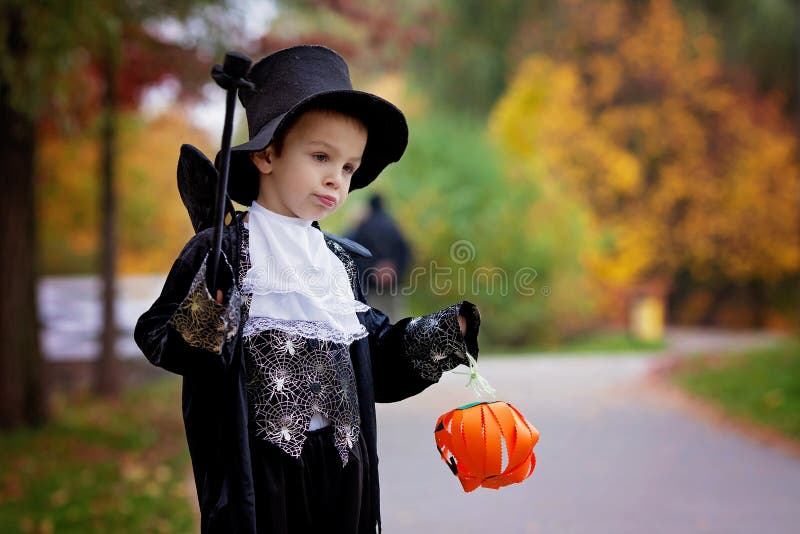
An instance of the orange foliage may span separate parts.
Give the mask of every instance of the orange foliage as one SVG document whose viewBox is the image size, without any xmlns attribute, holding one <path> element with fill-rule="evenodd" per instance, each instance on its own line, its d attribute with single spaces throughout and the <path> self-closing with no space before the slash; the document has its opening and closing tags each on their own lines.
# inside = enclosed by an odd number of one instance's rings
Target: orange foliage
<svg viewBox="0 0 800 534">
<path fill-rule="evenodd" d="M 606 237 L 590 263 L 600 279 L 625 285 L 671 274 L 685 266 L 699 279 L 722 276 L 732 280 L 776 279 L 798 270 L 798 183 L 795 134 L 781 113 L 779 95 L 764 96 L 733 84 L 725 78 L 714 39 L 708 34 L 691 32 L 670 0 L 656 0 L 635 9 L 623 1 L 566 0 L 566 26 L 550 49 L 552 53 L 528 56 L 520 65 L 504 97 L 498 103 L 491 117 L 491 133 L 519 168 L 536 169 L 589 204 L 599 228 Z"/>
<path fill-rule="evenodd" d="M 178 110 L 146 122 L 134 115 L 122 114 L 119 121 L 120 129 L 117 146 L 117 164 L 116 187 L 118 203 L 118 271 L 123 273 L 146 272 L 165 272 L 193 232 L 177 190 L 176 169 L 181 142 L 194 144 L 213 157 L 211 145 L 204 132 L 190 126 Z M 92 133 L 72 138 L 49 136 L 43 140 L 37 157 L 38 173 L 38 209 L 40 220 L 43 268 L 44 272 L 88 272 L 97 270 L 99 239 L 98 175 L 99 171 L 97 141 Z"/>
</svg>

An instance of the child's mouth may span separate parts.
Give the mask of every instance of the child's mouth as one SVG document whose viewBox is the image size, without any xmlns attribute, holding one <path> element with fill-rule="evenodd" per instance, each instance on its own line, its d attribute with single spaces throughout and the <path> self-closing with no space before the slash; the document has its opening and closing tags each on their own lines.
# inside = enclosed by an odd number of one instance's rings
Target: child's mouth
<svg viewBox="0 0 800 534">
<path fill-rule="evenodd" d="M 328 195 L 315 195 L 319 200 L 321 203 L 327 207 L 332 207 L 336 205 L 336 198 Z"/>
</svg>

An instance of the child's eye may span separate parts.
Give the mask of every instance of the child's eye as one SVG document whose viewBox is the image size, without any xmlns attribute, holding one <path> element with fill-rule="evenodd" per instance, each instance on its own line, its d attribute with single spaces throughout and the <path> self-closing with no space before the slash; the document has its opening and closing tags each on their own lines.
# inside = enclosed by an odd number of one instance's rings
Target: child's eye
<svg viewBox="0 0 800 534">
<path fill-rule="evenodd" d="M 328 161 L 328 157 L 327 154 L 321 153 L 316 153 L 311 156 L 317 161 L 320 162 L 324 162 Z"/>
<path fill-rule="evenodd" d="M 355 171 L 355 167 L 351 164 L 346 164 L 343 168 L 344 172 L 348 174 L 353 174 Z"/>
</svg>

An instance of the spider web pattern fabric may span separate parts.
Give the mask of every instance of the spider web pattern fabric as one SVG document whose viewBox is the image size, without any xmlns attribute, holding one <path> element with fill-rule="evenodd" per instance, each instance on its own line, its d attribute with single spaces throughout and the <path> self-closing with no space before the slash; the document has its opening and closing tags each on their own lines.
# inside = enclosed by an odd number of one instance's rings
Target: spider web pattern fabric
<svg viewBox="0 0 800 534">
<path fill-rule="evenodd" d="M 312 416 L 317 413 L 328 419 L 334 430 L 334 442 L 344 464 L 348 462 L 350 452 L 359 434 L 359 410 L 355 379 L 348 346 L 327 341 L 294 336 L 278 330 L 267 330 L 244 338 L 244 347 L 247 354 L 247 389 L 250 408 L 250 418 L 254 425 L 256 435 L 275 445 L 294 458 L 300 456 Z"/>
<path fill-rule="evenodd" d="M 325 236 L 325 242 L 332 251 L 342 262 L 349 279 L 354 295 L 357 295 L 358 273 L 357 267 L 354 261 L 348 252 L 337 242 Z M 357 310 L 361 312 L 366 310 Z"/>
<path fill-rule="evenodd" d="M 251 427 L 257 436 L 271 443 L 293 457 L 300 457 L 312 416 L 318 414 L 326 418 L 334 428 L 334 441 L 343 463 L 347 464 L 350 452 L 360 433 L 359 407 L 354 373 L 349 352 L 349 343 L 340 343 L 327 339 L 317 339 L 280 329 L 270 328 L 267 321 L 258 322 L 261 318 L 249 319 L 249 305 L 252 295 L 244 294 L 242 320 L 246 320 L 243 342 L 246 357 L 247 391 Z M 240 267 L 237 282 L 241 288 L 251 264 L 249 257 L 249 233 L 247 228 L 242 228 L 242 245 L 240 251 Z"/>
<path fill-rule="evenodd" d="M 241 292 L 246 275 L 251 267 L 249 256 L 249 229 L 242 223 L 238 223 L 242 226 L 240 227 L 241 243 L 239 253 L 239 270 L 237 278 L 237 286 Z M 242 307 L 241 320 L 246 322 L 249 316 L 249 309 L 252 298 L 252 294 L 246 294 L 242 293 Z"/>
<path fill-rule="evenodd" d="M 433 382 L 437 382 L 443 373 L 461 364 L 466 364 L 466 345 L 458 323 L 458 316 L 460 305 L 456 304 L 431 314 L 414 318 L 408 323 L 404 336 L 407 357 L 411 359 L 413 365 L 423 379 Z"/>
<path fill-rule="evenodd" d="M 227 305 L 221 305 L 213 299 L 206 286 L 205 280 L 208 255 L 206 255 L 191 284 L 189 293 L 186 298 L 176 310 L 168 322 L 182 337 L 188 345 L 220 354 L 224 341 L 230 341 L 237 333 L 239 326 L 242 300 L 240 292 L 236 286 L 232 287 Z M 221 257 L 228 269 L 232 269 L 223 255 Z"/>
</svg>

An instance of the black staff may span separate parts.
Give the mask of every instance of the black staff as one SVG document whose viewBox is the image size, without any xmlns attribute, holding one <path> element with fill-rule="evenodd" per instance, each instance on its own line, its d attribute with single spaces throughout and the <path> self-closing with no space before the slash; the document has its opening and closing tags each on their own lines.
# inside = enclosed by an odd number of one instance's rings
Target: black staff
<svg viewBox="0 0 800 534">
<path fill-rule="evenodd" d="M 214 231 L 214 245 L 208 265 L 207 284 L 212 296 L 216 296 L 216 285 L 222 241 L 222 232 L 224 223 L 231 145 L 232 128 L 236 97 L 238 89 L 244 87 L 252 89 L 254 85 L 244 78 L 249 71 L 252 60 L 240 52 L 229 52 L 225 54 L 224 65 L 214 65 L 211 70 L 212 77 L 218 85 L 227 91 L 225 123 L 223 130 L 221 152 L 217 170 L 219 178 L 215 202 Z"/>
</svg>

